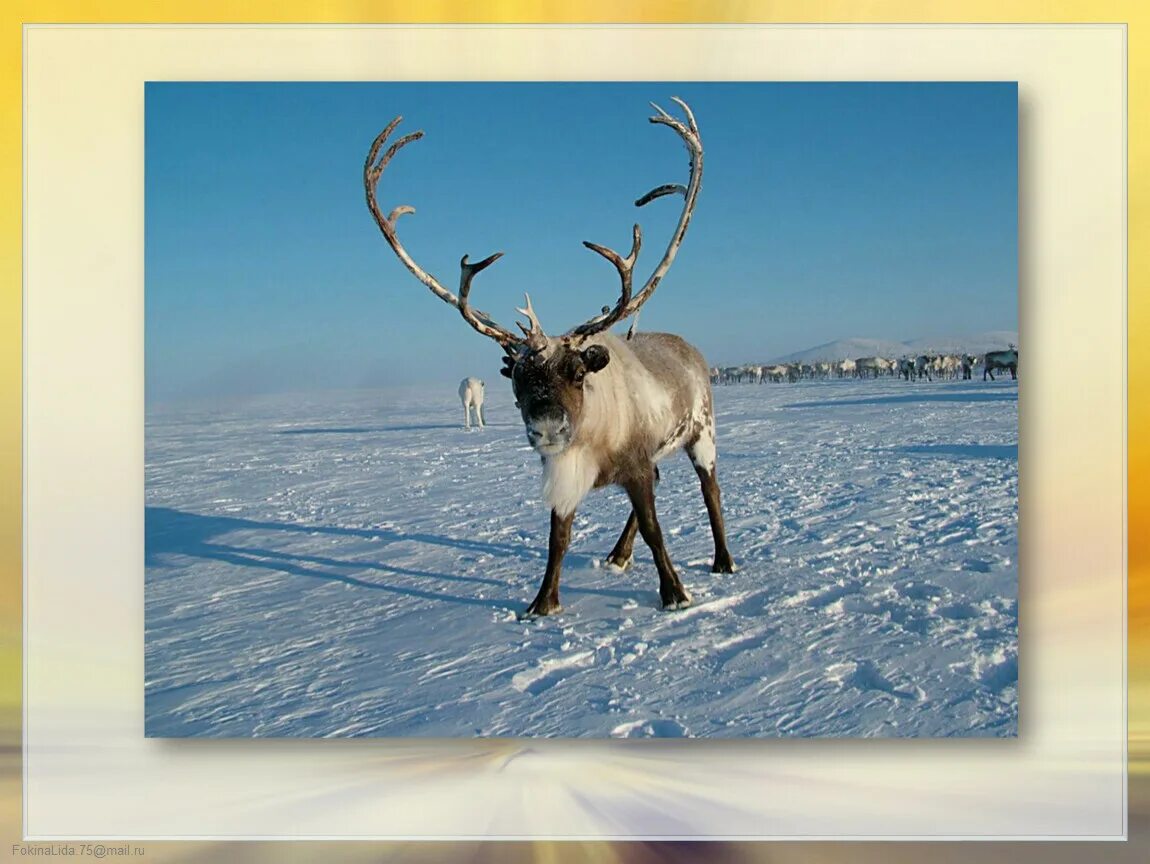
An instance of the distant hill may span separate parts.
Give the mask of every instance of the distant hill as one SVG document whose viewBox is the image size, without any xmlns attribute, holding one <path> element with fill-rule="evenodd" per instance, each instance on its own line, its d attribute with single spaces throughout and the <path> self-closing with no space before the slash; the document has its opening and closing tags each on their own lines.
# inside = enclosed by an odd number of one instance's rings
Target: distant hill
<svg viewBox="0 0 1150 864">
<path fill-rule="evenodd" d="M 1005 349 L 1011 344 L 1019 346 L 1018 331 L 990 331 L 985 333 L 962 336 L 942 336 L 917 338 L 903 342 L 870 338 L 846 338 L 818 345 L 811 348 L 770 359 L 770 363 L 832 361 L 872 356 L 895 358 L 926 353 L 962 353 L 981 354 L 989 351 Z"/>
</svg>

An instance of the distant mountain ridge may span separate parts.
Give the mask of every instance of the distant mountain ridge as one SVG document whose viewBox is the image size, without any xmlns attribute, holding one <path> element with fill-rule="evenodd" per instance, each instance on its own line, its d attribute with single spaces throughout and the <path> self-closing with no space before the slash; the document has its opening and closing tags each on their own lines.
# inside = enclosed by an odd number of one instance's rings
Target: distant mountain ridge
<svg viewBox="0 0 1150 864">
<path fill-rule="evenodd" d="M 980 354 L 990 351 L 1007 349 L 1010 345 L 1019 346 L 1018 331 L 989 331 L 965 336 L 922 337 L 902 342 L 870 338 L 845 338 L 826 343 L 803 350 L 772 358 L 770 363 L 834 361 L 872 356 L 892 358 L 928 353 L 955 354 L 961 353 Z"/>
</svg>

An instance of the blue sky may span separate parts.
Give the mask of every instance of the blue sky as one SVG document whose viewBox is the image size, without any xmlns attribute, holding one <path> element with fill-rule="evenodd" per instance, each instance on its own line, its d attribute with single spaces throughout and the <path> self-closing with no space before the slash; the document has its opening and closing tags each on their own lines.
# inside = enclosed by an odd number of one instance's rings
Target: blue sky
<svg viewBox="0 0 1150 864">
<path fill-rule="evenodd" d="M 373 137 L 398 113 L 406 118 L 397 134 L 422 129 L 427 134 L 395 157 L 379 185 L 383 210 L 407 203 L 418 211 L 400 220 L 400 235 L 412 256 L 454 291 L 463 253 L 475 260 L 501 250 L 506 256 L 474 279 L 473 302 L 510 328 L 527 289 L 548 333 L 563 332 L 615 300 L 620 285 L 612 266 L 580 244 L 587 239 L 627 252 L 635 220 L 645 233 L 635 281 L 641 285 L 662 254 L 681 207 L 675 196 L 635 209 L 633 199 L 661 183 L 687 181 L 686 153 L 671 130 L 648 123 L 649 100 L 673 110 L 672 94 L 688 101 L 697 116 L 705 149 L 703 188 L 690 230 L 671 271 L 641 313 L 642 329 L 680 332 L 716 364 L 760 361 L 843 337 L 903 339 L 1017 328 L 1017 91 L 1014 83 L 637 83 L 615 84 L 513 83 L 170 83 L 146 85 L 146 374 L 148 401 L 282 391 L 367 387 L 497 376 L 502 352 L 408 274 L 388 248 L 364 204 L 362 164 Z"/>
</svg>

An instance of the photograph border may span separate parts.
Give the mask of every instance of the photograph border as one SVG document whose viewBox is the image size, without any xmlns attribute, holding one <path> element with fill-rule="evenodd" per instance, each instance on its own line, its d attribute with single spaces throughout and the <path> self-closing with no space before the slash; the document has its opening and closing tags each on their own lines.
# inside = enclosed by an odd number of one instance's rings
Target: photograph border
<svg viewBox="0 0 1150 864">
<path fill-rule="evenodd" d="M 1131 306 L 1131 317 L 1130 324 L 1132 328 L 1135 321 L 1134 306 L 1135 308 L 1135 295 L 1131 294 L 1130 300 Z M 1133 591 L 1134 585 L 1133 580 L 1131 583 L 1131 610 L 1133 611 L 1136 606 L 1135 592 Z M 1136 470 L 1134 456 L 1134 452 L 1131 452 L 1131 458 L 1130 469 L 1132 472 Z M 1023 698 L 1023 711 L 1024 717 L 1026 710 L 1026 701 L 1027 697 L 1024 693 Z M 1131 423 L 1133 424 L 1135 420 L 1134 416 L 1135 412 L 1131 410 Z M 1132 544 L 1131 551 L 1132 561 L 1134 556 L 1134 547 Z M 1131 117 L 1131 127 L 1133 130 L 1134 120 Z M 1144 595 L 1140 602 L 1144 604 L 1145 600 Z M 1024 629 L 1026 625 L 1025 621 L 1021 625 Z M 1134 347 L 1131 345 L 1131 352 L 1134 353 Z M 1131 183 L 1134 183 L 1132 171 Z M 1025 673 L 1023 673 L 1023 680 L 1025 683 Z M 1026 664 L 1027 661 L 1024 659 L 1022 664 Z M 1131 405 L 1134 406 L 1134 400 L 1132 400 Z M 1132 503 L 1134 503 L 1132 494 Z M 1136 250 L 1130 250 L 1133 252 Z M 1140 605 L 1138 608 L 1142 608 Z"/>
</svg>

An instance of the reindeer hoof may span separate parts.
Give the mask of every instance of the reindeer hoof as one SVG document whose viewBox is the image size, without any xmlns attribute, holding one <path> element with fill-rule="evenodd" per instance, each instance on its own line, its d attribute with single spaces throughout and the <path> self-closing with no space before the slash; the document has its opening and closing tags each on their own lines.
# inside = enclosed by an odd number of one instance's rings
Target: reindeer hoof
<svg viewBox="0 0 1150 864">
<path fill-rule="evenodd" d="M 723 573 L 730 574 L 735 573 L 738 568 L 730 557 L 721 560 L 716 559 L 711 569 L 711 573 Z"/>
<path fill-rule="evenodd" d="M 539 617 L 557 614 L 563 611 L 563 607 L 557 603 L 549 604 L 534 602 L 517 617 L 520 621 Z"/>
<path fill-rule="evenodd" d="M 692 605 L 693 599 L 689 593 L 684 589 L 682 593 L 679 597 L 673 597 L 669 599 L 664 598 L 663 603 L 663 610 L 666 611 L 685 609 Z"/>
<path fill-rule="evenodd" d="M 633 555 L 623 559 L 617 557 L 613 555 L 609 555 L 605 560 L 607 566 L 619 572 L 625 571 L 631 567 L 633 563 Z"/>
</svg>

